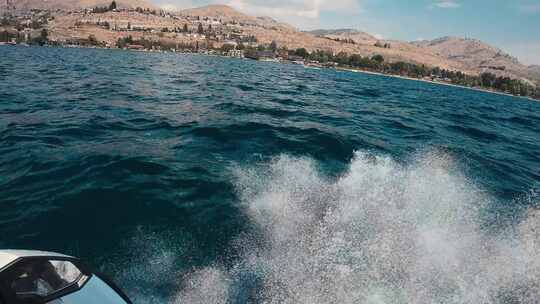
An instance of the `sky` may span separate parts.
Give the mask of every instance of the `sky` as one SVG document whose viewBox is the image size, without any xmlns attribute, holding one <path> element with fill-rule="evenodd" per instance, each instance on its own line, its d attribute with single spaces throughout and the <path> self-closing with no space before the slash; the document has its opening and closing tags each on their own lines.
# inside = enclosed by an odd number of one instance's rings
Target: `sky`
<svg viewBox="0 0 540 304">
<path fill-rule="evenodd" d="M 526 64 L 540 64 L 540 0 L 152 0 L 152 2 L 166 8 L 175 8 L 179 9 L 210 4 L 227 4 L 245 13 L 260 16 L 269 16 L 279 21 L 286 22 L 303 30 L 322 28 L 326 29 L 351 28 L 367 32 L 379 38 L 410 41 L 436 38 L 444 36 L 454 36 L 480 39 L 511 54 Z"/>
</svg>

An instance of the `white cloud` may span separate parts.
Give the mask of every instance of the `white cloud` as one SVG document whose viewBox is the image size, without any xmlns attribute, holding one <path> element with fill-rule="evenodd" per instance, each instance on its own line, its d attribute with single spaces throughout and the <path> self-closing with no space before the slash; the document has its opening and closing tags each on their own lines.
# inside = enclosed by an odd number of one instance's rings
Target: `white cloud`
<svg viewBox="0 0 540 304">
<path fill-rule="evenodd" d="M 160 8 L 165 11 L 172 11 L 170 12 L 178 11 L 179 9 L 176 5 L 172 4 L 164 4 L 160 5 Z"/>
<path fill-rule="evenodd" d="M 461 7 L 461 4 L 455 1 L 451 0 L 442 0 L 444 1 L 439 1 L 434 3 L 431 7 L 432 8 L 437 7 L 435 8 L 449 9 L 453 9 Z"/>
<path fill-rule="evenodd" d="M 320 26 L 320 16 L 324 13 L 337 13 L 342 16 L 346 16 L 350 17 L 359 14 L 363 12 L 361 4 L 363 0 L 151 0 L 162 8 L 168 10 L 178 10 L 212 4 L 223 4 L 228 5 L 246 14 L 257 16 L 268 16 L 280 21 L 285 22 L 304 29 L 309 28 L 316 28 Z"/>
<path fill-rule="evenodd" d="M 168 0 L 172 2 L 163 2 L 159 4 L 160 8 L 166 11 L 176 11 L 188 8 L 192 8 L 197 6 L 193 1 L 189 0 Z M 175 3 L 170 3 L 173 2 Z"/>
<path fill-rule="evenodd" d="M 282 21 L 288 22 L 298 26 L 310 27 L 316 24 L 322 12 L 338 12 L 344 14 L 357 14 L 362 11 L 359 0 L 278 0 L 274 1 L 260 0 L 230 0 L 227 4 L 239 10 L 249 14 L 261 16 L 270 16 Z"/>
</svg>

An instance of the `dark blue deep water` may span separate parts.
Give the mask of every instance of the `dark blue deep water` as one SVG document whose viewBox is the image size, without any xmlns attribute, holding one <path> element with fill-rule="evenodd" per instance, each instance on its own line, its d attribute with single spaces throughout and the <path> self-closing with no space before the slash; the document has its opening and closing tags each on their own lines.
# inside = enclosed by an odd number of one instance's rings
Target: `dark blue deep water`
<svg viewBox="0 0 540 304">
<path fill-rule="evenodd" d="M 529 100 L 394 78 L 339 71 L 306 69 L 300 66 L 191 55 L 144 53 L 107 50 L 0 47 L 0 248 L 25 248 L 57 251 L 79 256 L 115 279 L 137 303 L 536 303 L 540 295 L 540 199 L 540 103 Z"/>
</svg>

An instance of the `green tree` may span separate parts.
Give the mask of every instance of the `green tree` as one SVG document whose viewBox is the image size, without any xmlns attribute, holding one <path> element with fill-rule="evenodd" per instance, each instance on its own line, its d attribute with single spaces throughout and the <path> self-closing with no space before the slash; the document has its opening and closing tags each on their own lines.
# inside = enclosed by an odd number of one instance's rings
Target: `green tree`
<svg viewBox="0 0 540 304">
<path fill-rule="evenodd" d="M 188 32 L 188 26 L 189 25 L 185 24 L 183 26 L 183 32 L 186 33 Z"/>
<path fill-rule="evenodd" d="M 117 7 L 116 1 L 113 0 L 110 5 L 109 8 L 110 11 L 115 10 Z"/>
<path fill-rule="evenodd" d="M 375 61 L 380 64 L 384 62 L 384 57 L 382 55 L 378 54 L 376 55 L 375 55 L 370 59 L 374 61 Z"/>
<path fill-rule="evenodd" d="M 336 62 L 341 65 L 349 65 L 349 58 L 348 54 L 344 52 L 341 52 L 337 54 L 334 59 L 335 61 Z"/>
<path fill-rule="evenodd" d="M 201 35 L 204 33 L 204 29 L 201 23 L 199 23 L 198 28 L 198 34 L 202 34 Z"/>
<path fill-rule="evenodd" d="M 43 41 L 47 41 L 48 37 L 48 33 L 47 29 L 42 29 L 42 32 L 41 30 L 40 36 Z"/>
<path fill-rule="evenodd" d="M 396 73 L 401 75 L 405 75 L 408 74 L 409 68 L 409 64 L 405 62 L 394 62 L 396 63 L 391 63 L 390 66 L 391 72 Z M 446 70 L 443 70 L 442 74 L 444 75 L 446 72 Z"/>
<path fill-rule="evenodd" d="M 97 45 L 99 44 L 95 36 L 93 35 L 89 35 L 88 38 L 88 43 L 91 45 Z"/>
<path fill-rule="evenodd" d="M 128 44 L 133 44 L 133 39 L 131 35 L 129 35 L 129 36 L 121 38 L 120 37 L 117 41 L 117 47 L 119 48 L 123 48 Z M 141 40 L 143 40 L 142 38 Z"/>
<path fill-rule="evenodd" d="M 125 40 L 121 38 L 118 38 L 117 43 L 116 41 L 116 46 L 119 48 L 124 48 L 126 45 Z"/>
<path fill-rule="evenodd" d="M 9 34 L 7 30 L 3 30 L 5 31 L 0 32 L 0 42 L 8 42 L 9 40 Z"/>
<path fill-rule="evenodd" d="M 0 21 L 0 25 L 2 26 L 6 26 L 11 25 L 11 21 L 5 14 Z"/>
<path fill-rule="evenodd" d="M 481 77 L 481 85 L 485 87 L 493 87 L 495 83 L 496 77 L 494 74 L 487 72 L 486 73 L 482 73 L 480 77 Z"/>
<path fill-rule="evenodd" d="M 32 20 L 30 26 L 33 29 L 39 29 L 41 27 L 41 23 L 37 20 Z"/>
<path fill-rule="evenodd" d="M 297 50 L 296 48 L 295 55 L 302 57 L 303 58 L 309 57 L 308 56 L 309 54 L 305 48 L 298 48 Z"/>
<path fill-rule="evenodd" d="M 362 57 L 358 54 L 352 54 L 349 58 L 349 64 L 352 66 L 357 67 L 361 66 L 362 62 Z"/>
<path fill-rule="evenodd" d="M 276 52 L 278 47 L 277 44 L 277 43 L 274 39 L 270 44 L 269 49 L 274 52 Z"/>
</svg>

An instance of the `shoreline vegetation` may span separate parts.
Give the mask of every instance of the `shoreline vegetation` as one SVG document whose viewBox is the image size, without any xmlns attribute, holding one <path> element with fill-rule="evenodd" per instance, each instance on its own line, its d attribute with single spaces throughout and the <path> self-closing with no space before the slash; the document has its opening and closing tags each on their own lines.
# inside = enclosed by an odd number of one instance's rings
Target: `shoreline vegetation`
<svg viewBox="0 0 540 304">
<path fill-rule="evenodd" d="M 297 64 L 309 68 L 329 68 L 346 71 L 367 73 L 472 89 L 481 91 L 540 100 L 540 85 L 525 80 L 496 75 L 489 72 L 484 72 L 478 75 L 467 74 L 457 70 L 453 70 L 407 61 L 398 61 L 386 58 L 376 53 L 366 56 L 354 53 L 341 52 L 337 53 L 327 50 L 308 49 L 304 48 L 288 49 L 286 45 L 280 45 L 275 41 L 268 43 L 259 42 L 254 36 L 244 37 L 240 36 L 235 39 L 221 41 L 216 35 L 216 30 L 209 25 L 205 30 L 199 17 L 195 18 L 192 25 L 197 25 L 195 30 L 186 24 L 182 27 L 169 28 L 165 27 L 157 32 L 151 30 L 149 34 L 146 29 L 133 26 L 128 22 L 126 32 L 133 32 L 134 36 L 125 32 L 122 34 L 118 33 L 115 38 L 120 37 L 115 41 L 101 41 L 92 33 L 85 38 L 71 37 L 59 40 L 49 34 L 47 23 L 55 18 L 48 12 L 36 11 L 38 19 L 20 19 L 6 15 L 0 20 L 0 45 L 17 45 L 28 46 L 33 45 L 63 47 L 74 47 L 120 49 L 138 51 L 159 52 L 192 53 L 251 59 L 265 61 Z M 180 35 L 197 37 L 196 41 L 173 41 L 164 39 L 165 34 L 172 32 Z M 120 12 L 114 0 L 109 7 L 96 7 L 90 13 L 99 15 L 109 12 Z M 99 21 L 99 26 L 110 31 L 113 26 L 105 21 Z M 157 12 L 136 9 L 137 13 L 157 15 Z M 6 29 L 13 27 L 12 32 Z M 385 48 L 391 45 L 380 45 Z"/>
</svg>

